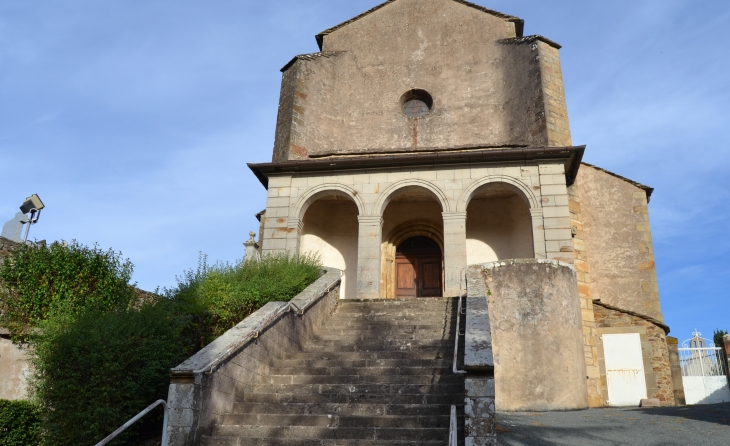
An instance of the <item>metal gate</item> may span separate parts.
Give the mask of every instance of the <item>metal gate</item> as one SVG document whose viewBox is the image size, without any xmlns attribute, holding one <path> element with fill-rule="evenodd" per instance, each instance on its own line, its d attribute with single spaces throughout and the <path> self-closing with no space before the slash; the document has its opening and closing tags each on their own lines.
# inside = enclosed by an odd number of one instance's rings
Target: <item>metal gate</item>
<svg viewBox="0 0 730 446">
<path fill-rule="evenodd" d="M 715 346 L 713 342 L 701 337 L 701 333 L 695 331 L 692 339 L 683 342 L 682 347 L 678 349 L 686 402 L 688 405 L 695 404 L 712 404 L 726 402 L 730 402 L 730 388 L 728 387 L 727 372 L 724 356 L 720 348 Z"/>
</svg>

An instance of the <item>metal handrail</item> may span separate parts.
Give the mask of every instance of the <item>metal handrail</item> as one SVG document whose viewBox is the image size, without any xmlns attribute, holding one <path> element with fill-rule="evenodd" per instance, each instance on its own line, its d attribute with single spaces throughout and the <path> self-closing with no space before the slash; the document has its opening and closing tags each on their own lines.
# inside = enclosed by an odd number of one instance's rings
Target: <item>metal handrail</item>
<svg viewBox="0 0 730 446">
<path fill-rule="evenodd" d="M 164 400 L 159 400 L 154 403 L 138 414 L 108 436 L 94 446 L 103 446 L 107 444 L 125 430 L 148 413 L 153 409 L 160 405 L 163 406 L 164 413 L 163 428 L 161 446 L 167 446 L 168 441 L 167 434 L 168 414 L 167 405 Z"/>
<path fill-rule="evenodd" d="M 458 429 L 457 424 L 456 405 L 452 405 L 451 407 L 450 424 L 449 441 L 448 446 L 458 446 Z"/>
<path fill-rule="evenodd" d="M 463 296 L 462 289 L 462 282 L 466 281 L 465 275 L 466 267 L 460 271 L 460 284 L 459 294 L 457 298 L 458 300 L 457 316 L 455 332 L 455 341 L 454 352 L 453 365 L 452 370 L 454 374 L 465 374 L 466 372 L 462 370 L 458 370 L 457 366 L 458 350 L 459 340 L 459 336 L 464 335 L 460 331 L 460 321 L 462 313 L 462 302 Z"/>
<path fill-rule="evenodd" d="M 459 336 L 464 335 L 460 331 L 460 320 L 462 312 L 462 301 L 463 297 L 459 295 L 458 300 L 457 317 L 455 331 L 455 341 L 454 352 L 453 365 L 452 370 L 454 374 L 466 374 L 466 371 L 462 370 L 458 370 L 457 366 L 458 352 L 459 340 Z"/>
</svg>

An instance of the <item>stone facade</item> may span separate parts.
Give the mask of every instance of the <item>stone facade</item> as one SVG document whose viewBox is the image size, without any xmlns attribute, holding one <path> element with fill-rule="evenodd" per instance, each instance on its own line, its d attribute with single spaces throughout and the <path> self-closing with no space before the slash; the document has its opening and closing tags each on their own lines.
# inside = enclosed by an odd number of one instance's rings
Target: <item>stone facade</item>
<svg viewBox="0 0 730 446">
<path fill-rule="evenodd" d="M 581 343 L 569 360 L 580 360 L 581 378 L 573 406 L 603 407 L 605 400 L 602 377 L 600 334 L 608 328 L 597 323 L 594 300 L 662 322 L 648 210 L 651 188 L 581 161 L 585 147 L 572 144 L 558 44 L 542 36 L 523 36 L 523 20 L 461 0 L 390 0 L 316 36 L 321 52 L 297 56 L 284 66 L 272 162 L 248 165 L 268 191 L 266 211 L 261 216 L 261 249 L 264 254 L 318 252 L 326 264 L 343 270 L 342 298 L 392 298 L 398 296 L 398 246 L 411 237 L 428 237 L 441 249 L 441 285 L 443 296 L 462 295 L 467 266 L 522 258 L 555 261 L 574 265 L 574 288 L 564 295 L 566 307 L 553 309 L 555 317 L 566 308 L 576 309 L 579 321 L 567 331 Z M 406 114 L 403 101 L 416 90 L 426 111 L 417 117 Z M 502 400 L 502 407 L 549 408 L 544 397 L 531 403 Z M 668 363 L 661 363 L 650 378 L 662 380 L 672 375 Z M 664 403 L 675 399 L 663 394 L 667 386 L 661 381 Z M 666 344 L 665 337 L 650 338 L 654 341 Z"/>
<path fill-rule="evenodd" d="M 599 356 L 600 382 L 600 390 L 604 400 L 608 401 L 608 391 L 605 365 L 603 361 L 603 350 L 600 335 L 607 334 L 639 333 L 641 340 L 642 356 L 644 360 L 644 365 L 647 393 L 647 398 L 657 398 L 663 407 L 676 405 L 671 365 L 666 336 L 668 328 L 660 322 L 649 317 L 626 311 L 595 301 L 594 309 L 598 337 L 597 340 Z"/>
</svg>

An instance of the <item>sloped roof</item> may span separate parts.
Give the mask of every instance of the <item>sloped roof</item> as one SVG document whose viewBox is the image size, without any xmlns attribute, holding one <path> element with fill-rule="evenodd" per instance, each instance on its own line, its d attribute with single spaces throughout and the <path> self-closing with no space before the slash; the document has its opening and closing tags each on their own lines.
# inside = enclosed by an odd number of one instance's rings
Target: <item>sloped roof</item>
<svg viewBox="0 0 730 446">
<path fill-rule="evenodd" d="M 595 169 L 603 172 L 617 178 L 629 183 L 638 188 L 642 189 L 646 192 L 647 198 L 647 202 L 649 202 L 654 190 L 652 187 L 639 183 L 627 178 L 607 170 L 588 163 L 582 162 L 581 164 Z"/>
<path fill-rule="evenodd" d="M 319 53 L 314 53 L 298 55 L 296 56 L 283 67 L 280 71 L 283 72 L 287 71 L 296 61 L 301 60 L 314 60 L 318 58 L 328 58 L 336 56 L 344 52 L 317 52 Z"/>
<path fill-rule="evenodd" d="M 599 299 L 594 299 L 592 304 L 611 310 L 616 311 L 630 315 L 647 321 L 663 329 L 667 336 L 670 332 L 670 327 L 658 320 L 652 317 L 631 311 L 620 308 L 603 302 Z"/>
<path fill-rule="evenodd" d="M 531 43 L 537 41 L 541 41 L 560 50 L 562 47 L 561 45 L 555 42 L 540 35 L 530 35 L 532 36 L 527 36 L 511 38 L 500 40 L 499 42 L 503 44 L 510 45 L 522 44 Z"/>
<path fill-rule="evenodd" d="M 478 10 L 513 23 L 515 23 L 517 37 L 522 37 L 524 26 L 524 20 L 517 17 L 501 13 L 464 0 L 450 0 Z M 316 35 L 316 39 L 320 49 L 322 49 L 324 36 L 325 36 L 346 26 L 398 0 L 388 0 L 383 3 L 355 17 L 326 30 Z"/>
</svg>

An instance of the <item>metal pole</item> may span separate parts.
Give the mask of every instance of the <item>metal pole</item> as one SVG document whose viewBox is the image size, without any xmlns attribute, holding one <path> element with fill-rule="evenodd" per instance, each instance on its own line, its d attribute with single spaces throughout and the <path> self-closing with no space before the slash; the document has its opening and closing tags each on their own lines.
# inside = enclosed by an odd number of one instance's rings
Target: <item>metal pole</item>
<svg viewBox="0 0 730 446">
<path fill-rule="evenodd" d="M 33 208 L 30 212 L 30 217 L 27 223 L 28 227 L 27 225 L 25 235 L 23 242 L 24 244 L 27 243 L 27 239 L 29 234 L 30 227 L 33 223 L 33 219 L 35 215 L 36 210 Z"/>
</svg>

